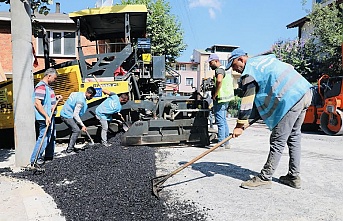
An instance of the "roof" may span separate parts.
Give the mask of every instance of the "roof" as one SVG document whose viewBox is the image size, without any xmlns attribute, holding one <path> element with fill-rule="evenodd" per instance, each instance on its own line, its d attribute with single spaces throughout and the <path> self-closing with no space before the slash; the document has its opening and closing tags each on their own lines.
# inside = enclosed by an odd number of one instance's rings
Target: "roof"
<svg viewBox="0 0 343 221">
<path fill-rule="evenodd" d="M 121 38 L 125 36 L 125 14 L 129 13 L 130 31 L 131 37 L 144 37 L 146 30 L 147 13 L 147 9 L 145 5 L 116 5 L 114 6 L 106 6 L 99 8 L 92 8 L 74 12 L 70 13 L 69 16 L 76 24 L 79 19 L 80 21 L 80 28 L 81 34 L 91 41 L 112 38 Z"/>
<path fill-rule="evenodd" d="M 209 48 L 216 47 L 227 47 L 234 48 L 238 48 L 241 46 L 230 45 L 218 44 L 215 44 Z"/>
<path fill-rule="evenodd" d="M 311 21 L 310 20 L 309 18 L 305 16 L 305 17 L 299 19 L 291 23 L 286 26 L 288 29 L 291 28 L 300 27 L 304 25 L 304 23 L 306 23 L 307 21 Z"/>
<path fill-rule="evenodd" d="M 286 27 L 289 28 L 301 27 L 307 22 L 311 20 L 309 18 L 305 16 L 305 17 L 299 19 L 287 25 Z M 336 0 L 335 2 L 336 4 L 340 4 L 343 3 L 343 0 Z M 330 6 L 332 4 L 331 2 Z"/>
<path fill-rule="evenodd" d="M 200 63 L 197 62 L 191 62 L 193 61 L 186 62 L 180 61 L 176 61 L 175 64 L 192 64 L 196 65 Z"/>
<path fill-rule="evenodd" d="M 38 13 L 34 15 L 36 16 L 35 20 L 42 23 L 54 23 L 61 24 L 66 23 L 71 24 L 75 23 L 71 20 L 67 14 L 59 13 L 50 13 L 46 15 L 40 14 Z M 0 21 L 11 21 L 11 16 L 10 12 L 0 12 Z"/>
<path fill-rule="evenodd" d="M 202 54 L 209 55 L 212 53 L 207 51 L 206 51 L 203 49 L 195 49 L 193 50 L 197 51 Z"/>
</svg>

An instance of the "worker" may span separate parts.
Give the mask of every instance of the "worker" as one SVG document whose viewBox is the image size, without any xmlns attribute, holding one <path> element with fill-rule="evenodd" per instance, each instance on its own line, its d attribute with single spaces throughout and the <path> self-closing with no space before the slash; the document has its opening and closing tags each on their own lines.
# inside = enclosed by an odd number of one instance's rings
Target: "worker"
<svg viewBox="0 0 343 221">
<path fill-rule="evenodd" d="M 95 87 L 88 87 L 85 92 L 72 92 L 63 106 L 60 114 L 61 116 L 61 120 L 70 128 L 72 132 L 71 132 L 69 141 L 68 146 L 66 150 L 66 153 L 76 152 L 75 144 L 80 133 L 82 129 L 82 131 L 86 132 L 87 128 L 83 122 L 80 117 L 84 115 L 88 107 L 87 101 L 92 99 L 96 93 Z"/>
<path fill-rule="evenodd" d="M 58 74 L 56 70 L 51 67 L 44 72 L 44 76 L 42 80 L 35 86 L 33 98 L 34 96 L 35 116 L 36 122 L 38 126 L 39 134 L 35 146 L 31 155 L 30 162 L 32 166 L 42 165 L 47 160 L 52 160 L 54 155 L 55 143 L 56 132 L 55 127 L 55 119 L 56 110 L 53 114 L 52 111 L 57 103 L 57 101 L 62 99 L 61 95 L 56 96 L 54 91 L 50 85 L 57 80 Z M 45 152 L 44 158 L 43 156 L 43 152 Z M 38 154 L 39 147 L 40 149 Z"/>
<path fill-rule="evenodd" d="M 103 94 L 109 95 L 96 109 L 95 111 L 97 119 L 99 120 L 102 128 L 101 133 L 101 141 L 103 145 L 107 147 L 111 145 L 107 141 L 108 124 L 113 119 L 112 115 L 116 113 L 119 115 L 122 108 L 121 104 L 122 105 L 125 104 L 128 100 L 128 96 L 127 94 L 123 94 L 117 95 L 117 94 L 106 89 L 102 89 Z"/>
<path fill-rule="evenodd" d="M 173 88 L 173 94 L 171 95 L 176 96 L 180 96 L 179 92 L 178 94 L 178 89 L 177 88 Z"/>
<path fill-rule="evenodd" d="M 229 101 L 234 99 L 233 80 L 231 73 L 225 71 L 225 67 L 221 65 L 221 63 L 217 54 L 211 54 L 208 60 L 210 68 L 215 71 L 214 80 L 214 86 L 212 94 L 213 106 L 213 112 L 218 128 L 218 137 L 217 139 L 219 143 L 229 136 L 229 129 L 226 118 Z M 229 142 L 224 142 L 226 143 L 222 144 L 220 149 L 230 149 L 230 145 Z"/>
<path fill-rule="evenodd" d="M 227 68 L 232 67 L 233 70 L 241 74 L 241 87 L 243 91 L 243 95 L 236 125 L 233 131 L 233 138 L 240 136 L 243 132 L 243 126 L 247 123 L 253 107 L 254 102 L 259 114 L 265 123 L 271 131 L 270 139 L 270 148 L 267 160 L 259 174 L 251 179 L 240 184 L 242 188 L 253 189 L 271 188 L 272 176 L 277 167 L 286 144 L 288 145 L 289 151 L 289 166 L 287 175 L 280 177 L 280 182 L 294 188 L 301 188 L 300 169 L 301 139 L 301 128 L 305 115 L 306 110 L 311 102 L 312 94 L 310 89 L 311 84 L 303 77 L 289 64 L 280 61 L 272 54 L 253 57 L 249 58 L 243 49 L 238 48 L 234 50 L 228 60 Z"/>
</svg>

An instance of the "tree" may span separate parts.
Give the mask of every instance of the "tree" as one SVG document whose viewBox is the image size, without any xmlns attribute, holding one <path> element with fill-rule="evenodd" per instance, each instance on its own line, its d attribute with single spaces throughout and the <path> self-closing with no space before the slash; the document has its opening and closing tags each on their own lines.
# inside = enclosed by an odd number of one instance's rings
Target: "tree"
<svg viewBox="0 0 343 221">
<path fill-rule="evenodd" d="M 151 46 L 152 54 L 157 56 L 161 55 L 165 55 L 168 62 L 174 62 L 176 58 L 180 56 L 181 52 L 185 51 L 186 45 L 183 41 L 183 31 L 181 28 L 181 24 L 174 15 L 170 14 L 170 7 L 169 3 L 162 0 L 122 0 L 120 3 L 125 5 L 130 4 L 143 4 L 147 6 L 149 12 L 147 19 L 147 37 L 151 38 Z"/>
<path fill-rule="evenodd" d="M 294 68 L 308 80 L 312 82 L 316 81 L 319 76 L 314 73 L 315 67 L 317 63 L 316 62 L 312 54 L 316 47 L 313 41 L 313 39 L 309 39 L 305 40 L 296 39 L 294 40 L 290 40 L 284 41 L 280 40 L 272 46 L 272 52 L 281 60 L 294 66 Z"/>
<path fill-rule="evenodd" d="M 318 4 L 313 6 L 313 11 L 308 16 L 313 31 L 309 34 L 309 38 L 305 40 L 301 40 L 297 39 L 295 40 L 279 41 L 274 44 L 272 48 L 272 52 L 275 53 L 278 58 L 293 65 L 298 72 L 299 72 L 310 81 L 314 82 L 323 74 L 327 74 L 333 76 L 343 74 L 342 61 L 342 54 L 341 49 L 343 41 L 343 4 L 338 5 L 334 4 L 323 7 Z"/>
<path fill-rule="evenodd" d="M 51 0 L 31 0 L 31 7 L 33 12 L 37 10 L 41 14 L 47 15 L 48 14 L 50 10 L 50 9 L 46 6 L 50 4 Z M 0 3 L 10 4 L 10 0 L 0 0 Z M 22 1 L 24 0 L 20 0 Z"/>
<path fill-rule="evenodd" d="M 313 12 L 308 16 L 310 19 L 310 23 L 313 28 L 312 36 L 315 40 L 317 46 L 315 53 L 315 58 L 321 65 L 320 70 L 324 73 L 331 75 L 337 75 L 342 74 L 342 52 L 341 48 L 343 43 L 343 4 L 337 5 L 333 4 L 325 7 L 320 7 L 317 3 L 314 7 Z"/>
</svg>

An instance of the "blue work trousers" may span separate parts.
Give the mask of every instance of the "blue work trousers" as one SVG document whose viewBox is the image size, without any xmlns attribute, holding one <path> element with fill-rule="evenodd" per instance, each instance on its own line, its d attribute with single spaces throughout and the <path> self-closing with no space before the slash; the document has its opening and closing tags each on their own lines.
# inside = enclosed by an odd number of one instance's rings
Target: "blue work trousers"
<svg viewBox="0 0 343 221">
<path fill-rule="evenodd" d="M 228 102 L 225 102 L 219 103 L 216 101 L 214 101 L 213 110 L 217 126 L 218 126 L 218 142 L 220 142 L 229 136 L 229 128 L 227 122 L 226 117 L 228 106 Z"/>
<path fill-rule="evenodd" d="M 39 159 L 40 159 L 44 160 L 42 154 L 43 156 L 44 150 L 45 152 L 45 156 L 46 158 L 50 158 L 52 159 L 54 155 L 55 145 L 56 130 L 55 129 L 55 122 L 54 117 L 52 117 L 51 122 L 51 123 L 48 128 L 47 128 L 45 120 L 37 120 L 39 133 L 36 143 L 36 144 L 33 150 L 30 160 L 31 164 L 32 162 L 33 164 L 37 156 L 37 161 Z M 46 130 L 46 134 L 43 140 L 43 137 Z M 38 153 L 39 148 L 41 148 L 40 149 L 39 153 Z"/>
</svg>

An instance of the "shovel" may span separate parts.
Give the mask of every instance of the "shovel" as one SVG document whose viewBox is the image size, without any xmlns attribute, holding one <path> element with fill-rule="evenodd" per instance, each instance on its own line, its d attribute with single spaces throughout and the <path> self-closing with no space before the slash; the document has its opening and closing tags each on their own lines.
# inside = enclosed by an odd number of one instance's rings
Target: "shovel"
<svg viewBox="0 0 343 221">
<path fill-rule="evenodd" d="M 93 140 L 87 130 L 85 131 L 87 135 L 91 142 L 89 145 L 92 146 L 95 144 Z"/>
<path fill-rule="evenodd" d="M 46 126 L 46 128 L 42 137 L 42 139 L 39 146 L 38 150 L 36 154 L 35 159 L 32 166 L 24 168 L 24 170 L 30 171 L 31 169 L 35 175 L 36 172 L 44 172 L 45 170 L 45 169 L 40 167 L 37 163 L 38 157 L 40 152 L 49 128 L 50 124 Z M 51 121 L 53 114 L 60 100 L 57 100 L 57 101 L 53 108 L 52 107 L 51 116 L 49 117 L 50 121 Z"/>
<path fill-rule="evenodd" d="M 123 129 L 125 132 L 128 131 L 129 127 L 122 115 L 119 113 L 118 114 L 120 117 L 123 123 L 122 127 L 123 125 Z"/>
<path fill-rule="evenodd" d="M 172 172 L 168 174 L 156 177 L 151 180 L 152 184 L 152 194 L 158 198 L 159 198 L 159 193 L 163 188 L 163 183 L 168 179 L 184 169 L 198 160 L 202 158 L 219 147 L 220 146 L 231 139 L 232 139 L 232 134 L 211 148 L 204 152 L 185 164 L 180 167 Z M 244 130 L 261 118 L 259 117 L 257 118 L 256 118 L 243 127 L 243 131 Z"/>
</svg>

